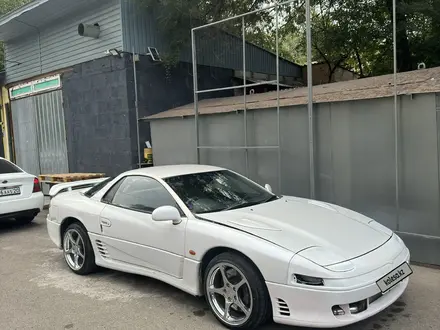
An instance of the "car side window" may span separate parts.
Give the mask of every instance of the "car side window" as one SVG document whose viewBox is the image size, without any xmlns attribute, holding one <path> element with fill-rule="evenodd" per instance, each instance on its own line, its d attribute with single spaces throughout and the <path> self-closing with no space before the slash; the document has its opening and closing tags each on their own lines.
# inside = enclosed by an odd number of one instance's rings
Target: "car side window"
<svg viewBox="0 0 440 330">
<path fill-rule="evenodd" d="M 157 208 L 163 206 L 174 206 L 182 213 L 175 200 L 162 184 L 151 178 L 140 176 L 129 176 L 119 181 L 114 187 L 113 186 L 104 198 L 113 205 L 142 212 L 151 213 Z"/>
<path fill-rule="evenodd" d="M 116 193 L 121 185 L 125 179 L 126 178 L 123 178 L 120 180 L 115 184 L 107 191 L 101 201 L 107 204 L 111 204 L 113 200 Z"/>
</svg>

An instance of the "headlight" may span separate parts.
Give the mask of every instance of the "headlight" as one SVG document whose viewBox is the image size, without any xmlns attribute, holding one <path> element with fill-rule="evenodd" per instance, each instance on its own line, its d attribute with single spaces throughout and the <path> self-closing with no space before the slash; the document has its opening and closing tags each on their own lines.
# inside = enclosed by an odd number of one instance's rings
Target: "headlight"
<svg viewBox="0 0 440 330">
<path fill-rule="evenodd" d="M 294 274 L 293 280 L 297 282 L 299 284 L 301 284 L 313 286 L 322 286 L 324 285 L 324 281 L 322 278 L 307 276 L 306 275 Z"/>
</svg>

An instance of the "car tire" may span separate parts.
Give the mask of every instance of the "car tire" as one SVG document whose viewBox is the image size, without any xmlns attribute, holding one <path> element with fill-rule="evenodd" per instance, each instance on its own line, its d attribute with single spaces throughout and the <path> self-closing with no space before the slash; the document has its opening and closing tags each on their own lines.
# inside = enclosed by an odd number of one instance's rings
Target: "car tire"
<svg viewBox="0 0 440 330">
<path fill-rule="evenodd" d="M 212 312 L 219 322 L 229 329 L 255 329 L 267 322 L 271 314 L 271 304 L 268 291 L 264 280 L 257 268 L 248 260 L 242 256 L 234 253 L 227 252 L 214 257 L 207 266 L 205 271 L 203 284 L 205 297 Z M 229 305 L 229 315 L 225 312 L 227 304 Z M 223 281 L 226 275 L 227 281 Z"/>
<path fill-rule="evenodd" d="M 31 223 L 35 218 L 36 217 L 30 216 L 26 217 L 19 217 L 14 220 L 20 225 L 26 225 Z"/>
<path fill-rule="evenodd" d="M 73 223 L 67 228 L 63 234 L 63 252 L 64 258 L 69 268 L 75 273 L 79 275 L 86 275 L 95 272 L 97 268 L 95 261 L 94 251 L 87 232 L 81 224 L 77 223 Z"/>
</svg>

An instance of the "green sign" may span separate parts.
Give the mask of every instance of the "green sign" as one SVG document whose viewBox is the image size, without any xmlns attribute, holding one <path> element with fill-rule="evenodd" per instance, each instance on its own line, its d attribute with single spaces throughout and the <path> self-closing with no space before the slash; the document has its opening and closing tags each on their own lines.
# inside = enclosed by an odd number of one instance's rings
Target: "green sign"
<svg viewBox="0 0 440 330">
<path fill-rule="evenodd" d="M 33 95 L 39 93 L 57 89 L 61 87 L 61 80 L 59 75 L 53 76 L 37 80 L 24 84 L 12 87 L 10 90 L 10 98 L 15 99 Z"/>
<path fill-rule="evenodd" d="M 23 86 L 25 87 L 16 88 L 18 89 L 11 90 L 11 98 L 18 97 L 21 95 L 30 94 L 32 91 L 32 86 Z"/>
</svg>

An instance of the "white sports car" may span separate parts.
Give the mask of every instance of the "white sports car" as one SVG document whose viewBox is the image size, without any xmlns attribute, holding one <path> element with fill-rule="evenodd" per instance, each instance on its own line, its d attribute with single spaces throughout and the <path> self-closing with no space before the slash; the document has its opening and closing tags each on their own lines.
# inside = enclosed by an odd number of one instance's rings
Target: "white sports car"
<svg viewBox="0 0 440 330">
<path fill-rule="evenodd" d="M 271 319 L 282 324 L 312 327 L 337 327 L 354 323 L 378 313 L 395 302 L 405 290 L 412 271 L 409 265 L 410 253 L 401 239 L 391 231 L 373 220 L 347 209 L 326 203 L 294 197 L 273 195 L 269 186 L 263 187 L 232 171 L 216 167 L 196 165 L 177 165 L 134 170 L 122 174 L 115 178 L 93 181 L 96 185 L 86 189 L 87 182 L 54 186 L 51 191 L 52 198 L 47 223 L 48 232 L 54 243 L 64 251 L 64 258 L 71 270 L 77 274 L 84 275 L 94 271 L 97 266 L 143 275 L 158 279 L 196 296 L 204 295 L 215 317 L 228 328 L 252 329 Z"/>
<path fill-rule="evenodd" d="M 18 223 L 25 224 L 32 222 L 36 215 L 43 210 L 44 202 L 44 198 L 38 178 L 32 175 L 27 173 L 16 165 L 3 158 L 0 157 L 0 219 L 9 218 L 14 218 Z"/>
</svg>

